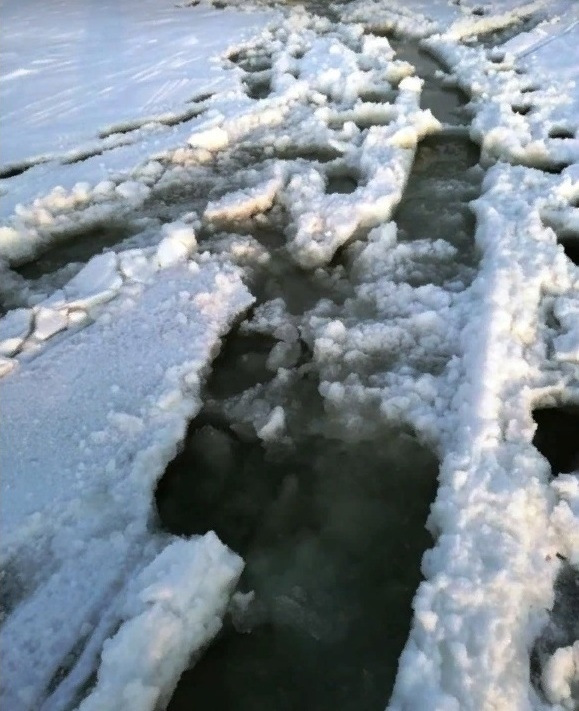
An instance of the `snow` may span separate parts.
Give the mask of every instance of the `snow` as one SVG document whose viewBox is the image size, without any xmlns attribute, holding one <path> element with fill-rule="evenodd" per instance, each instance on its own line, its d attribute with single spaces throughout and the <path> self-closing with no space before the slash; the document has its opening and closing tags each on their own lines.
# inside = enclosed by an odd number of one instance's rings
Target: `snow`
<svg viewBox="0 0 579 711">
<path fill-rule="evenodd" d="M 572 688 L 579 674 L 579 641 L 571 647 L 559 648 L 548 662 L 543 677 L 543 684 L 549 702 L 553 704 L 559 704 L 562 709 L 571 710 L 576 707 Z"/>
<path fill-rule="evenodd" d="M 123 709 L 132 706 L 153 711 L 167 703 L 176 681 L 176 674 L 188 664 L 192 649 L 200 649 L 212 639 L 221 627 L 221 618 L 229 600 L 229 591 L 242 570 L 241 560 L 225 548 L 213 532 L 192 542 L 177 540 L 169 544 L 155 560 L 130 582 L 121 607 L 123 622 L 118 632 L 103 645 L 102 661 L 96 685 L 92 693 L 79 707 L 80 711 Z M 149 654 L 142 657 L 133 653 L 143 645 L 145 639 Z"/>
<path fill-rule="evenodd" d="M 299 315 L 279 297 L 263 301 L 241 329 L 277 339 L 265 365 L 275 375 L 269 392 L 289 392 L 304 343 L 309 348 L 327 416 L 343 439 L 364 440 L 384 422 L 409 425 L 440 457 L 439 489 L 427 523 L 435 541 L 421 563 L 424 578 L 413 601 L 414 616 L 389 708 L 402 709 L 574 709 L 578 701 L 579 643 L 554 649 L 542 667 L 539 687 L 530 679 L 530 656 L 555 604 L 554 586 L 562 563 L 579 568 L 579 480 L 576 472 L 552 472 L 533 444 L 535 407 L 579 402 L 579 270 L 564 250 L 563 237 L 577 241 L 579 181 L 579 8 L 571 1 L 494 0 L 489 3 L 357 0 L 342 8 L 338 24 L 298 8 L 280 14 L 181 6 L 156 0 L 82 5 L 35 3 L 35 24 L 15 1 L 3 3 L 0 97 L 3 107 L 0 153 L 5 171 L 33 166 L 2 181 L 1 290 L 11 307 L 0 320 L 1 469 L 0 528 L 3 571 L 2 703 L 12 710 L 163 708 L 183 670 L 216 635 L 244 564 L 212 532 L 182 540 L 159 532 L 152 501 L 156 483 L 183 440 L 188 423 L 202 407 L 202 386 L 223 338 L 251 307 L 254 272 L 271 264 L 271 254 L 251 233 L 261 215 L 283 213 L 287 256 L 321 285 L 342 285 L 343 300 L 319 299 Z M 404 240 L 394 212 L 406 189 L 419 141 L 453 131 L 420 105 L 423 80 L 396 54 L 386 30 L 415 37 L 447 66 L 447 79 L 467 92 L 473 117 L 469 130 L 486 169 L 481 196 L 473 202 L 479 264 L 466 268 L 452 238 Z M 13 270 L 111 220 L 135 229 L 126 243 L 64 267 L 37 285 Z M 233 403 L 267 446 L 287 442 L 291 400 L 267 402 L 250 390 Z M 526 20 L 523 31 L 491 50 L 476 43 L 476 38 Z M 236 593 L 231 613 L 235 622 L 253 598 Z M 353 181 L 351 193 L 331 192 L 333 178 Z M 179 190 L 195 198 L 166 207 Z M 96 682 L 83 699 L 85 684 L 96 672 Z M 343 266 L 328 268 L 340 253 Z"/>
<path fill-rule="evenodd" d="M 223 13 L 209 7 L 196 8 L 165 1 L 81 3 L 72 7 L 65 1 L 49 3 L 35 2 L 25 14 L 16 0 L 9 0 L 2 5 L 2 22 L 11 30 L 4 33 L 1 56 L 2 76 L 0 87 L 4 125 L 0 147 L 4 166 L 35 160 L 37 156 L 58 155 L 96 139 L 98 133 L 115 133 L 137 121 L 153 122 L 157 117 L 183 109 L 189 99 L 214 91 L 222 91 L 227 85 L 227 77 L 210 63 L 210 58 L 222 52 L 244 31 L 254 30 L 268 18 L 266 13 L 248 15 L 233 11 Z M 26 141 L 22 141 L 20 133 L 24 124 L 27 129 Z M 59 121 L 53 120 L 56 111 Z"/>
<path fill-rule="evenodd" d="M 236 77 L 214 61 L 233 42 L 265 25 L 274 16 L 272 12 L 257 11 L 250 14 L 233 10 L 224 13 L 209 6 L 194 7 L 165 0 L 155 0 L 94 3 L 84 1 L 72 7 L 63 0 L 48 4 L 35 0 L 27 5 L 26 13 L 16 0 L 7 0 L 1 7 L 3 27 L 7 27 L 0 51 L 0 101 L 3 107 L 3 126 L 0 138 L 0 173 L 8 175 L 26 168 L 23 174 L 4 179 L 0 213 L 9 216 L 19 203 L 28 203 L 57 185 L 69 190 L 80 181 L 94 185 L 126 172 L 150 156 L 151 152 L 181 145 L 191 126 L 203 121 L 208 108 L 206 97 L 235 87 Z"/>
<path fill-rule="evenodd" d="M 476 115 L 471 128 L 471 136 L 482 146 L 483 160 L 489 162 L 500 159 L 536 167 L 556 168 L 578 162 L 579 156 L 579 140 L 576 136 L 579 94 L 577 87 L 575 65 L 573 61 L 579 15 L 576 5 L 555 5 L 550 11 L 564 10 L 562 14 L 540 24 L 532 31 L 517 36 L 495 50 L 487 52 L 480 48 L 456 45 L 457 29 L 453 28 L 427 41 L 426 46 L 443 60 L 455 72 L 459 85 L 466 90 L 476 111 Z"/>
<path fill-rule="evenodd" d="M 575 288 L 574 267 L 562 256 L 554 240 L 541 229 L 538 204 L 555 191 L 559 179 L 523 168 L 496 166 L 487 175 L 484 194 L 476 203 L 478 221 L 477 240 L 483 249 L 481 269 L 472 287 L 477 303 L 461 336 L 465 350 L 462 365 L 470 375 L 453 397 L 452 408 L 459 417 L 455 424 L 454 443 L 442 464 L 439 493 L 428 523 L 438 534 L 436 547 L 425 555 L 423 570 L 428 580 L 421 585 L 414 603 L 416 623 L 404 654 L 393 700 L 393 708 L 403 708 L 405 698 L 428 689 L 440 695 L 440 703 L 449 708 L 532 708 L 533 696 L 528 680 L 528 647 L 544 622 L 544 611 L 552 606 L 553 575 L 557 572 L 552 562 L 562 542 L 549 523 L 553 505 L 548 483 L 547 466 L 531 445 L 534 426 L 529 413 L 547 387 L 553 391 L 563 384 L 549 373 L 545 345 L 545 327 L 539 319 L 542 291 L 550 284 L 560 290 Z M 441 686 L 438 675 L 442 672 L 448 680 Z M 422 660 L 419 676 L 415 672 L 418 660 Z M 509 670 L 507 683 L 502 675 Z"/>
<path fill-rule="evenodd" d="M 221 336 L 253 301 L 235 270 L 214 260 L 189 261 L 172 259 L 170 266 L 159 266 L 155 251 L 149 255 L 149 274 L 146 282 L 123 279 L 114 271 L 116 294 L 112 295 L 113 252 L 88 262 L 84 295 L 72 288 L 73 298 L 85 307 L 91 319 L 47 348 L 43 342 L 67 325 L 65 315 L 72 302 L 63 301 L 58 310 L 37 309 L 32 337 L 40 343 L 29 358 L 23 358 L 12 377 L 1 382 L 2 402 L 11 415 L 1 423 L 3 492 L 0 515 L 5 564 L 26 568 L 36 560 L 35 589 L 4 622 L 3 667 L 12 684 L 4 703 L 15 710 L 39 703 L 51 678 L 79 638 L 88 637 L 87 648 L 110 634 L 122 610 L 112 602 L 138 569 L 157 555 L 164 556 L 155 564 L 163 571 L 171 540 L 148 531 L 153 487 L 184 435 L 187 421 L 200 407 L 199 386 Z M 240 560 L 212 538 L 191 541 L 187 556 L 205 555 L 204 576 L 217 576 L 204 599 L 199 582 L 180 573 L 179 584 L 200 608 L 201 619 L 220 617 L 228 591 L 240 573 Z M 210 632 L 194 626 L 183 634 L 182 651 L 162 670 L 161 692 L 169 694 L 191 652 L 209 640 Z M 145 615 L 135 612 L 125 634 L 133 639 L 145 638 L 151 616 L 165 616 L 167 611 L 154 609 Z M 109 696 L 117 688 L 119 709 L 125 692 L 107 679 L 110 674 L 105 664 L 103 683 Z M 70 700 L 90 670 L 80 660 L 75 687 L 66 691 Z M 60 708 L 59 688 L 46 708 Z M 52 634 L 39 634 L 37 616 L 42 615 L 42 627 Z M 97 297 L 99 288 L 107 292 L 107 303 Z M 165 584 L 172 590 L 171 563 Z M 123 627 L 117 644 L 126 644 Z M 95 624 L 102 613 L 108 624 Z"/>
</svg>

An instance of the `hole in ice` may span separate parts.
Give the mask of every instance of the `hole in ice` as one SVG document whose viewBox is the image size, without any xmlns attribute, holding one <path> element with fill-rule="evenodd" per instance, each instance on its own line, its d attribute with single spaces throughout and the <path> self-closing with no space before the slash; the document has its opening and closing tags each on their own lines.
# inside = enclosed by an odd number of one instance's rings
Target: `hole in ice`
<svg viewBox="0 0 579 711">
<path fill-rule="evenodd" d="M 103 148 L 99 149 L 91 149 L 83 151 L 72 151 L 70 156 L 62 159 L 61 162 L 64 165 L 74 164 L 86 161 L 87 160 L 98 155 L 102 155 L 110 150 L 112 150 L 115 148 Z"/>
<path fill-rule="evenodd" d="M 187 103 L 198 103 L 205 102 L 211 98 L 216 94 L 213 92 L 205 92 L 203 93 L 197 94 L 187 100 Z"/>
<path fill-rule="evenodd" d="M 323 298 L 340 301 L 343 297 L 342 291 L 347 286 L 341 281 L 339 289 L 329 273 L 321 270 L 307 271 L 296 265 L 286 248 L 287 216 L 284 211 L 276 208 L 247 221 L 234 225 L 235 232 L 241 235 L 250 235 L 268 251 L 267 259 L 258 259 L 249 264 L 246 274 L 250 290 L 260 304 L 282 296 L 290 314 L 300 314 L 316 305 Z M 206 243 L 214 234 L 210 227 L 200 230 L 200 242 Z"/>
<path fill-rule="evenodd" d="M 235 232 L 242 235 L 250 235 L 269 251 L 267 259 L 252 262 L 246 275 L 249 282 L 249 288 L 259 304 L 282 297 L 290 314 L 300 314 L 316 305 L 322 299 L 327 298 L 333 301 L 341 301 L 343 297 L 343 289 L 347 287 L 343 281 L 338 284 L 330 273 L 320 270 L 307 271 L 298 266 L 286 249 L 286 237 L 288 230 L 288 215 L 281 206 L 275 205 L 270 210 L 234 226 Z M 206 236 L 211 236 L 210 228 Z"/>
<path fill-rule="evenodd" d="M 575 131 L 561 126 L 557 126 L 550 129 L 549 134 L 549 138 L 560 139 L 571 139 L 575 138 Z"/>
<path fill-rule="evenodd" d="M 421 107 L 425 109 L 430 109 L 433 113 L 440 121 L 458 125 L 463 125 L 469 122 L 469 111 L 467 107 L 467 98 L 463 91 L 456 87 L 440 87 L 434 88 L 426 83 L 421 96 Z"/>
<path fill-rule="evenodd" d="M 561 237 L 558 241 L 562 246 L 566 255 L 575 265 L 579 266 L 579 235 L 573 236 Z"/>
<path fill-rule="evenodd" d="M 553 475 L 574 471 L 579 468 L 579 440 L 578 436 L 579 428 L 579 406 L 570 405 L 565 406 L 535 409 L 532 414 L 537 426 L 537 430 L 533 439 L 533 444 L 544 457 L 549 461 Z"/>
<path fill-rule="evenodd" d="M 256 214 L 247 219 L 232 223 L 227 227 L 236 233 L 243 235 L 249 235 L 259 242 L 262 246 L 271 251 L 275 251 L 282 248 L 286 245 L 286 236 L 285 231 L 287 227 L 288 216 L 283 207 L 276 203 L 265 212 Z"/>
<path fill-rule="evenodd" d="M 265 99 L 271 94 L 271 82 L 269 78 L 260 78 L 257 80 L 252 80 L 248 78 L 243 83 L 248 97 L 255 100 Z"/>
<path fill-rule="evenodd" d="M 398 92 L 390 87 L 381 88 L 377 87 L 376 88 L 360 91 L 358 95 L 361 101 L 365 103 L 375 103 L 379 104 L 386 103 L 393 103 L 396 99 Z"/>
<path fill-rule="evenodd" d="M 263 48 L 252 48 L 254 49 L 237 50 L 230 53 L 227 58 L 232 62 L 247 72 L 259 72 L 271 69 L 272 65 L 272 61 L 270 56 Z"/>
<path fill-rule="evenodd" d="M 386 126 L 390 124 L 392 120 L 392 116 L 370 115 L 365 116 L 357 114 L 355 111 L 344 114 L 335 114 L 328 119 L 328 127 L 335 130 L 339 130 L 343 128 L 346 122 L 352 122 L 361 130 L 368 129 L 374 126 Z"/>
<path fill-rule="evenodd" d="M 442 239 L 454 246 L 458 251 L 452 265 L 456 274 L 457 263 L 471 267 L 477 263 L 478 255 L 474 241 L 476 222 L 468 203 L 480 194 L 482 171 L 477 166 L 480 148 L 463 135 L 439 134 L 426 137 L 418 146 L 414 163 L 406 189 L 394 216 L 398 226 L 398 241 L 433 240 Z M 449 278 L 448 270 L 432 264 L 431 270 L 424 273 L 422 278 L 436 283 Z"/>
<path fill-rule="evenodd" d="M 382 709 L 390 694 L 399 656 L 407 638 L 411 617 L 411 601 L 420 579 L 420 559 L 431 541 L 423 525 L 435 493 L 438 462 L 409 432 L 368 421 L 366 430 L 361 424 L 347 442 L 338 439 L 319 392 L 311 355 L 298 338 L 293 366 L 272 380 L 267 360 L 272 338 L 247 336 L 240 332 L 229 337 L 207 383 L 206 407 L 189 429 L 182 453 L 172 461 L 158 486 L 155 497 L 162 527 L 183 536 L 215 529 L 222 540 L 243 555 L 247 563 L 240 589 L 255 592 L 254 602 L 232 610 L 231 620 L 195 667 L 183 675 L 168 709 L 175 711 L 193 706 L 224 709 L 293 709 L 303 704 L 314 709 Z M 304 286 L 319 288 L 312 276 L 295 268 L 281 249 L 276 251 L 266 268 L 273 283 L 271 298 L 283 296 L 287 309 L 304 312 Z M 255 413 L 272 412 L 275 406 L 283 408 L 282 431 L 267 445 L 257 438 L 264 421 Z"/>
<path fill-rule="evenodd" d="M 260 514 L 267 502 L 274 497 L 277 483 L 264 460 L 264 452 L 258 444 L 241 440 L 229 426 L 218 421 L 203 423 L 206 418 L 202 416 L 190 426 L 186 437 L 184 449 L 168 466 L 156 490 L 156 499 L 159 515 L 164 528 L 177 535 L 202 534 L 213 529 L 221 539 L 236 551 L 244 553 L 250 539 L 254 535 Z"/>
<path fill-rule="evenodd" d="M 377 37 L 381 37 L 389 39 L 401 39 L 400 35 L 396 31 L 393 25 L 389 24 L 384 25 L 370 25 L 366 27 L 365 32 L 367 34 L 371 34 Z"/>
<path fill-rule="evenodd" d="M 127 121 L 112 125 L 102 130 L 98 134 L 99 138 L 106 138 L 115 134 L 124 134 L 139 130 L 148 124 L 159 124 L 170 127 L 186 122 L 201 115 L 205 109 L 198 106 L 192 106 L 187 109 L 182 111 L 144 117 L 131 121 Z M 75 162 L 74 160 L 69 162 Z"/>
<path fill-rule="evenodd" d="M 319 145 L 313 146 L 305 146 L 289 145 L 289 146 L 275 150 L 275 155 L 278 159 L 285 160 L 296 160 L 301 159 L 310 162 L 326 163 L 336 159 L 343 155 L 341 151 L 330 146 Z"/>
<path fill-rule="evenodd" d="M 326 187 L 326 194 L 350 194 L 356 190 L 359 182 L 357 176 L 347 173 L 337 173 L 328 175 Z"/>
<path fill-rule="evenodd" d="M 19 603 L 32 593 L 35 586 L 33 580 L 34 579 L 33 570 L 27 570 L 26 561 L 10 558 L 4 560 L 0 574 L 0 625 L 7 616 L 9 616 Z M 40 564 L 36 561 L 36 567 Z"/>
<path fill-rule="evenodd" d="M 116 245 L 135 233 L 135 229 L 130 224 L 122 223 L 108 223 L 94 226 L 87 230 L 67 235 L 59 240 L 41 256 L 35 260 L 14 268 L 16 272 L 26 279 L 35 280 L 47 275 L 54 273 L 71 263 L 84 263 L 97 254 Z"/>
<path fill-rule="evenodd" d="M 0 168 L 0 179 L 8 179 L 22 174 L 37 165 L 48 162 L 51 158 L 47 157 L 43 157 L 37 159 L 9 165 L 2 168 Z"/>
<path fill-rule="evenodd" d="M 579 232 L 571 228 L 566 227 L 564 223 L 551 219 L 547 216 L 543 217 L 544 224 L 552 229 L 556 235 L 558 244 L 562 246 L 567 257 L 575 264 L 579 266 Z M 570 207 L 579 207 L 579 197 L 571 199 Z"/>
<path fill-rule="evenodd" d="M 33 166 L 30 164 L 19 164 L 15 165 L 9 166 L 0 170 L 0 179 L 5 179 L 13 177 L 20 175 Z"/>
<path fill-rule="evenodd" d="M 409 63 L 415 67 L 417 75 L 424 80 L 420 103 L 423 109 L 430 109 L 441 122 L 453 124 L 463 124 L 467 122 L 467 113 L 465 107 L 468 97 L 459 87 L 444 86 L 439 72 L 445 67 L 414 42 L 394 36 L 389 41 L 396 53 L 396 57 Z"/>
<path fill-rule="evenodd" d="M 523 116 L 527 115 L 532 109 L 532 105 L 528 103 L 519 103 L 517 104 L 513 104 L 511 108 L 513 112 Z"/>
<path fill-rule="evenodd" d="M 558 649 L 571 646 L 579 639 L 579 571 L 567 563 L 562 555 L 557 554 L 558 559 L 563 561 L 554 586 L 555 598 L 549 621 L 537 639 L 531 652 L 530 665 L 532 683 L 539 694 L 543 696 L 542 674 L 546 663 L 549 659 Z M 565 708 L 576 708 L 579 701 L 579 688 L 574 688 L 571 693 L 576 703 L 573 707 L 566 706 Z"/>
<path fill-rule="evenodd" d="M 46 694 L 49 698 L 48 704 L 50 704 L 52 694 L 58 690 L 62 683 L 66 684 L 74 673 L 74 670 L 82 654 L 90 640 L 96 624 L 94 620 L 89 623 L 85 623 L 84 628 L 86 631 L 75 643 L 65 656 L 61 660 L 46 688 Z M 88 668 L 82 674 L 84 680 L 79 679 L 80 684 L 71 697 L 75 700 L 70 704 L 69 708 L 75 708 L 87 694 L 90 689 L 95 685 L 97 678 L 96 670 L 91 674 L 87 676 Z M 111 629 L 111 637 L 118 631 L 118 625 L 116 629 Z"/>
<path fill-rule="evenodd" d="M 435 489 L 437 462 L 411 435 L 394 430 L 385 430 L 373 441 L 350 443 L 306 435 L 309 423 L 323 415 L 320 404 L 303 401 L 294 415 L 294 424 L 301 432 L 294 446 L 278 453 L 268 452 L 258 442 L 242 442 L 229 431 L 208 426 L 193 429 L 187 446 L 195 456 L 184 464 L 178 490 L 166 483 L 163 497 L 171 499 L 175 513 L 187 522 L 196 517 L 204 522 L 203 529 L 215 529 L 232 547 L 242 550 L 247 564 L 240 587 L 255 592 L 254 602 L 237 613 L 194 668 L 183 675 L 168 708 L 172 711 L 191 707 L 229 709 L 293 709 L 303 706 L 321 711 L 332 709 L 382 709 L 390 695 L 400 653 L 407 638 L 411 616 L 411 601 L 420 579 L 420 559 L 431 540 L 423 527 Z"/>
<path fill-rule="evenodd" d="M 559 162 L 555 161 L 549 162 L 544 161 L 546 162 L 532 164 L 532 166 L 550 174 L 560 174 L 567 168 L 571 165 L 569 162 Z"/>
<path fill-rule="evenodd" d="M 482 16 L 486 14 L 485 8 L 481 7 L 476 7 L 471 10 L 471 11 L 473 15 L 478 16 Z"/>
<path fill-rule="evenodd" d="M 275 252 L 269 262 L 260 270 L 256 270 L 255 276 L 250 288 L 258 303 L 263 303 L 283 295 L 289 314 L 300 314 L 316 305 L 323 298 L 338 298 L 319 275 L 315 272 L 305 271 L 296 265 L 284 249 Z"/>
<path fill-rule="evenodd" d="M 199 107 L 193 107 L 189 109 L 181 112 L 175 112 L 174 114 L 158 117 L 153 117 L 152 121 L 171 127 L 188 121 L 199 116 L 204 113 L 204 109 Z"/>
<path fill-rule="evenodd" d="M 270 250 L 275 250 L 284 247 L 286 243 L 286 237 L 282 229 L 278 229 L 265 225 L 254 224 L 251 229 L 250 233 L 261 245 Z"/>
<path fill-rule="evenodd" d="M 268 355 L 276 342 L 274 338 L 258 334 L 242 334 L 238 332 L 233 334 L 225 340 L 222 350 L 214 362 L 214 368 L 211 376 L 210 387 L 212 396 L 221 399 L 233 396 L 258 384 L 270 380 L 273 374 L 266 366 Z"/>
</svg>

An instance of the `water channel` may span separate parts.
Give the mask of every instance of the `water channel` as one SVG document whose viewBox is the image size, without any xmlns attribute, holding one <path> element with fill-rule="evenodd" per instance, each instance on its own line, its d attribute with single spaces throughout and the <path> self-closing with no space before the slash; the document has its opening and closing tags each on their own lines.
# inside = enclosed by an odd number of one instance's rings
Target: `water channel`
<svg viewBox="0 0 579 711">
<path fill-rule="evenodd" d="M 170 465 L 158 488 L 156 499 L 162 527 L 184 536 L 215 530 L 222 540 L 243 556 L 247 564 L 231 609 L 220 634 L 196 664 L 183 674 L 168 709 L 174 711 L 192 708 L 244 711 L 263 709 L 383 709 L 390 695 L 400 655 L 408 635 L 412 615 L 411 602 L 421 578 L 420 559 L 432 541 L 424 526 L 436 489 L 438 460 L 408 431 L 387 423 L 366 439 L 346 443 L 333 436 L 310 355 L 302 344 L 284 404 L 288 445 L 268 446 L 233 418 L 227 399 L 243 393 L 248 401 L 269 396 L 267 359 L 273 345 L 272 339 L 244 335 L 241 330 L 229 336 L 207 385 L 204 410 L 191 424 L 183 451 Z M 424 265 L 420 283 L 468 281 L 478 261 L 473 239 L 475 223 L 467 204 L 480 190 L 481 169 L 477 167 L 478 150 L 469 140 L 463 126 L 466 119 L 465 96 L 443 84 L 438 63 L 411 43 L 393 40 L 395 47 L 425 81 L 423 108 L 430 108 L 448 128 L 419 145 L 412 174 L 396 216 L 401 241 L 445 239 L 456 249 L 456 258 L 445 265 Z M 291 275 L 291 279 L 275 279 L 272 289 L 259 291 L 261 300 L 280 297 L 294 304 L 290 312 L 299 313 L 300 300 L 290 299 L 298 291 L 315 295 L 311 277 L 299 270 L 288 270 L 284 244 L 270 240 L 274 246 L 268 269 Z M 335 192 L 349 192 L 346 182 L 334 185 Z M 340 299 L 330 290 L 317 298 Z M 311 306 L 310 298 L 300 308 Z"/>
</svg>

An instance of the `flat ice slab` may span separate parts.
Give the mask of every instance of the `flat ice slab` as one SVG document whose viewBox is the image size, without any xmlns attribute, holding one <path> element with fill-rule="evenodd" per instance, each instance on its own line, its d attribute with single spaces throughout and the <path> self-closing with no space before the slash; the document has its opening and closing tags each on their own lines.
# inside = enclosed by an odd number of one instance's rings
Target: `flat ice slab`
<svg viewBox="0 0 579 711">
<path fill-rule="evenodd" d="M 166 239 L 160 248 L 119 255 L 115 298 L 93 310 L 94 323 L 57 335 L 58 341 L 21 358 L 18 367 L 0 382 L 0 395 L 6 416 L 0 426 L 0 454 L 3 483 L 0 517 L 2 530 L 4 571 L 9 592 L 4 604 L 14 609 L 2 628 L 2 669 L 10 688 L 2 689 L 2 706 L 13 711 L 38 708 L 75 645 L 85 650 L 63 685 L 57 686 L 46 708 L 60 708 L 64 698 L 70 701 L 93 669 L 103 641 L 123 619 L 136 618 L 116 636 L 153 651 L 160 633 L 150 629 L 150 617 L 169 616 L 179 633 L 174 641 L 179 652 L 148 678 L 162 677 L 159 693 L 169 693 L 193 650 L 209 640 L 216 630 L 230 591 L 241 570 L 241 560 L 217 541 L 185 544 L 183 563 L 190 559 L 196 575 L 189 576 L 156 562 L 157 577 L 171 599 L 189 599 L 170 614 L 160 602 L 144 610 L 141 596 L 138 604 L 123 603 L 126 584 L 174 539 L 151 532 L 153 488 L 185 433 L 187 423 L 200 407 L 200 385 L 222 337 L 253 300 L 234 269 L 215 259 L 188 260 L 176 249 L 169 267 L 159 267 L 160 251 L 166 263 L 171 244 Z M 105 275 L 93 267 L 85 290 L 93 295 L 98 284 L 110 285 L 110 268 L 97 256 Z M 101 681 L 106 688 L 107 708 L 126 708 L 122 695 L 112 704 L 111 695 L 127 674 L 138 674 L 128 666 L 115 682 Z M 201 608 L 201 629 L 190 621 L 189 605 Z M 211 590 L 204 598 L 195 597 L 203 586 Z M 105 660 L 114 657 L 111 642 Z M 111 676 L 105 663 L 103 680 Z M 205 562 L 195 563 L 200 554 Z"/>
<path fill-rule="evenodd" d="M 174 111 L 201 93 L 224 90 L 228 77 L 212 59 L 226 50 L 230 43 L 244 32 L 264 25 L 272 13 L 247 13 L 231 10 L 225 13 L 208 6 L 199 8 L 168 0 L 112 0 L 44 3 L 40 0 L 33 0 L 24 5 L 16 0 L 7 0 L 2 5 L 2 42 L 0 52 L 0 102 L 2 106 L 2 130 L 0 134 L 0 159 L 3 165 L 18 163 L 45 154 L 62 153 L 84 141 L 98 138 L 98 133 L 107 127 Z"/>
</svg>

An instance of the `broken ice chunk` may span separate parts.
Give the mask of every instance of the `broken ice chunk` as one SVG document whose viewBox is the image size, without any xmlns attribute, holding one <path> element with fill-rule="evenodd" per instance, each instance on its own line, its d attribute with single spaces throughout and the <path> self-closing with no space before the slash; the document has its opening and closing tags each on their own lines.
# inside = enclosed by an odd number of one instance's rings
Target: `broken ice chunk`
<svg viewBox="0 0 579 711">
<path fill-rule="evenodd" d="M 275 440 L 279 438 L 285 430 L 285 413 L 284 408 L 280 406 L 276 406 L 271 412 L 267 421 L 257 433 L 259 438 L 266 442 Z"/>
<path fill-rule="evenodd" d="M 165 268 L 186 260 L 196 249 L 197 243 L 194 231 L 192 227 L 181 222 L 174 222 L 163 227 L 163 233 L 166 235 L 157 247 L 156 260 L 160 268 Z"/>
<path fill-rule="evenodd" d="M 36 310 L 35 319 L 34 335 L 37 339 L 42 341 L 47 340 L 57 333 L 67 328 L 68 324 L 68 319 L 66 314 L 56 310 L 41 306 Z"/>
<path fill-rule="evenodd" d="M 542 678 L 543 689 L 549 702 L 553 704 L 560 704 L 559 708 L 572 711 L 576 708 L 576 691 L 579 686 L 579 642 L 575 642 L 572 646 L 564 647 L 557 649 L 547 662 L 543 671 Z"/>
<path fill-rule="evenodd" d="M 272 176 L 256 185 L 229 193 L 217 201 L 209 203 L 204 214 L 204 219 L 215 225 L 225 226 L 236 221 L 247 219 L 255 214 L 262 213 L 270 208 L 283 185 L 284 179 L 283 171 L 275 170 Z"/>
<path fill-rule="evenodd" d="M 267 366 L 268 370 L 275 372 L 280 368 L 291 368 L 297 365 L 301 354 L 301 346 L 298 340 L 292 342 L 280 341 L 272 348 L 267 360 Z"/>
<path fill-rule="evenodd" d="M 1 357 L 0 355 L 0 378 L 8 374 L 16 365 L 17 361 L 9 358 Z"/>
<path fill-rule="evenodd" d="M 563 328 L 566 332 L 554 338 L 553 344 L 555 348 L 555 358 L 560 361 L 579 361 L 579 329 L 578 325 L 579 309 L 579 301 L 575 299 L 567 298 L 562 297 L 555 302 L 554 313 Z"/>
<path fill-rule="evenodd" d="M 108 300 L 113 297 L 123 283 L 122 279 L 117 269 L 118 263 L 117 255 L 112 252 L 106 252 L 92 258 L 86 265 L 64 288 L 70 305 L 81 306 L 88 306 Z"/>
<path fill-rule="evenodd" d="M 29 333 L 31 328 L 32 310 L 24 308 L 18 308 L 7 313 L 0 321 L 0 355 L 5 356 L 11 356 L 16 353 Z"/>
<path fill-rule="evenodd" d="M 216 151 L 226 147 L 229 142 L 229 137 L 226 131 L 219 127 L 215 127 L 195 134 L 189 137 L 188 142 L 191 147 L 198 148 L 202 148 L 211 151 Z"/>
<path fill-rule="evenodd" d="M 236 631 L 240 633 L 249 633 L 257 626 L 264 623 L 266 619 L 267 612 L 263 604 L 256 600 L 255 591 L 244 593 L 237 591 L 231 598 L 228 610 L 233 625 Z"/>
<path fill-rule="evenodd" d="M 105 709 L 137 708 L 143 711 L 165 708 L 180 676 L 193 654 L 204 648 L 218 632 L 231 594 L 243 569 L 243 560 L 224 545 L 212 531 L 203 536 L 187 540 L 173 540 L 128 586 L 121 609 L 122 621 L 117 633 L 103 646 L 97 679 L 90 693 L 79 706 L 80 711 L 95 711 Z M 132 653 L 138 648 L 139 654 Z"/>
<path fill-rule="evenodd" d="M 142 183 L 134 181 L 126 181 L 121 183 L 115 188 L 115 192 L 117 195 L 135 206 L 139 206 L 145 200 L 151 189 Z"/>
</svg>

